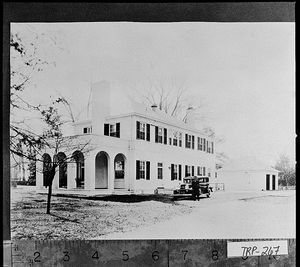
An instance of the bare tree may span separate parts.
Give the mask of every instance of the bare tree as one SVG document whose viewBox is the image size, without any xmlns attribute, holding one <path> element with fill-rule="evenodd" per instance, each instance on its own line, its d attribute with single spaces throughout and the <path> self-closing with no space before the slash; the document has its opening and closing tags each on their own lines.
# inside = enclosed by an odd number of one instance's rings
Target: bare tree
<svg viewBox="0 0 300 267">
<path fill-rule="evenodd" d="M 279 183 L 281 183 L 283 185 L 296 185 L 296 175 L 294 166 L 290 163 L 290 159 L 289 158 L 285 153 L 281 153 L 279 156 L 279 157 L 276 162 L 275 167 L 279 171 Z"/>
<path fill-rule="evenodd" d="M 61 117 L 55 107 L 51 105 L 46 109 L 40 109 L 41 117 L 46 126 L 45 130 L 42 133 L 38 134 L 25 130 L 14 125 L 11 125 L 11 143 L 10 145 L 12 153 L 33 162 L 44 162 L 43 155 L 45 151 L 53 155 L 51 161 L 42 168 L 37 170 L 44 173 L 47 181 L 48 190 L 47 207 L 46 213 L 50 214 L 51 199 L 52 193 L 52 185 L 55 175 L 59 168 L 59 166 L 65 166 L 69 162 L 74 160 L 74 151 L 81 152 L 85 154 L 92 150 L 93 148 L 90 143 L 90 140 L 78 136 L 64 137 L 61 130 L 61 126 L 65 123 L 61 121 Z M 63 150 L 66 156 L 63 158 L 59 157 L 59 152 Z M 28 148 L 22 150 L 22 146 Z"/>
<path fill-rule="evenodd" d="M 127 89 L 127 95 L 131 100 L 140 101 L 144 104 L 148 106 L 155 104 L 158 106 L 158 109 L 163 111 L 171 116 L 181 118 L 184 122 L 186 119 L 186 114 L 182 112 L 188 108 L 193 107 L 196 111 L 204 107 L 204 98 L 195 97 L 190 94 L 191 86 L 186 79 L 181 79 L 175 78 L 167 79 L 164 75 L 163 77 L 150 79 L 142 88 L 138 88 L 134 86 L 130 86 L 129 93 Z M 202 117 L 197 116 L 198 119 L 203 119 L 203 115 Z"/>
</svg>

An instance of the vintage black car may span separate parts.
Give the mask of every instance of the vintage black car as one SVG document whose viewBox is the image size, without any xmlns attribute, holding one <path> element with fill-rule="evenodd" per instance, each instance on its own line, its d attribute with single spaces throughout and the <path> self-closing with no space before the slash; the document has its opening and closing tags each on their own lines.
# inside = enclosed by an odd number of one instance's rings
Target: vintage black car
<svg viewBox="0 0 300 267">
<path fill-rule="evenodd" d="M 206 194 L 207 197 L 210 197 L 210 193 L 212 190 L 213 189 L 209 187 L 209 177 L 195 176 L 189 176 L 184 178 L 183 177 L 183 181 L 179 186 L 179 187 L 173 189 L 173 196 L 174 198 L 183 197 L 192 197 L 193 194 L 192 183 L 193 180 L 196 179 L 198 180 L 200 189 L 199 188 L 200 193 L 200 196 L 204 194 Z"/>
</svg>

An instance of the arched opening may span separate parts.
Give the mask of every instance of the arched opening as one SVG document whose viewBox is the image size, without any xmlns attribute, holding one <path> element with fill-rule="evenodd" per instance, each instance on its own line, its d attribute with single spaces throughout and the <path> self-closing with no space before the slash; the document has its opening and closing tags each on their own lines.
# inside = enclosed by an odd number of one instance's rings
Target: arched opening
<svg viewBox="0 0 300 267">
<path fill-rule="evenodd" d="M 108 187 L 108 154 L 102 151 L 96 155 L 95 162 L 95 189 L 107 189 Z"/>
<path fill-rule="evenodd" d="M 49 172 L 51 168 L 51 156 L 49 154 L 45 153 L 42 157 L 43 161 L 43 186 L 45 187 L 49 186 L 50 182 Z"/>
<path fill-rule="evenodd" d="M 124 189 L 125 187 L 125 157 L 124 155 L 119 153 L 120 154 L 117 154 L 114 160 L 114 188 L 117 189 Z"/>
<path fill-rule="evenodd" d="M 59 188 L 67 188 L 67 166 L 66 157 L 65 153 L 61 152 L 60 151 L 57 155 L 57 158 L 59 166 Z"/>
<path fill-rule="evenodd" d="M 79 151 L 75 151 L 72 156 L 76 163 L 76 187 L 79 188 L 84 188 L 84 172 L 85 168 L 84 161 L 84 157 L 83 153 Z"/>
</svg>

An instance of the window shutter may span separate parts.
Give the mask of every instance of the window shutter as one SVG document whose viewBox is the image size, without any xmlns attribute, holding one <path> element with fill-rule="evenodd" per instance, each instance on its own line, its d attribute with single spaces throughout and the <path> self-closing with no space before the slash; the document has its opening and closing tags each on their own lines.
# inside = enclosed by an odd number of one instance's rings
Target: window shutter
<svg viewBox="0 0 300 267">
<path fill-rule="evenodd" d="M 211 142 L 211 152 L 213 155 L 214 151 L 214 144 L 215 143 Z"/>
<path fill-rule="evenodd" d="M 167 130 L 168 129 L 164 128 L 164 144 L 167 144 Z"/>
<path fill-rule="evenodd" d="M 145 140 L 150 141 L 150 124 L 147 124 L 147 139 Z"/>
<path fill-rule="evenodd" d="M 138 120 L 136 123 L 137 136 L 135 137 L 138 139 L 140 139 L 140 134 L 139 136 L 140 130 L 140 123 Z"/>
<path fill-rule="evenodd" d="M 208 148 L 208 141 L 207 139 L 207 144 L 206 149 L 207 147 L 207 153 L 209 149 Z"/>
<path fill-rule="evenodd" d="M 104 135 L 109 136 L 109 124 L 104 124 Z"/>
<path fill-rule="evenodd" d="M 138 160 L 136 160 L 136 180 L 139 180 L 140 178 L 140 161 Z"/>
<path fill-rule="evenodd" d="M 147 161 L 146 164 L 146 180 L 150 180 L 150 161 Z"/>
<path fill-rule="evenodd" d="M 203 138 L 203 150 L 205 153 L 206 149 L 206 140 L 207 139 Z"/>
<path fill-rule="evenodd" d="M 179 165 L 179 179 L 181 182 L 181 165 Z"/>
<path fill-rule="evenodd" d="M 206 174 L 205 171 L 206 173 L 206 168 L 204 166 L 203 168 L 203 176 L 207 175 Z"/>
<path fill-rule="evenodd" d="M 189 166 L 185 165 L 185 177 L 188 176 L 188 167 Z"/>
<path fill-rule="evenodd" d="M 174 164 L 171 164 L 171 180 L 174 180 Z"/>
<path fill-rule="evenodd" d="M 158 126 L 155 126 L 155 141 L 157 144 L 158 140 Z"/>
<path fill-rule="evenodd" d="M 185 147 L 187 148 L 188 147 L 187 142 L 188 144 L 188 136 L 189 135 L 185 134 Z"/>
<path fill-rule="evenodd" d="M 194 176 L 194 166 L 192 166 L 192 176 Z"/>
<path fill-rule="evenodd" d="M 195 139 L 193 135 L 192 137 L 192 149 L 194 149 L 194 139 Z"/>
<path fill-rule="evenodd" d="M 119 139 L 120 135 L 120 123 L 116 123 L 116 137 L 118 137 Z"/>
</svg>

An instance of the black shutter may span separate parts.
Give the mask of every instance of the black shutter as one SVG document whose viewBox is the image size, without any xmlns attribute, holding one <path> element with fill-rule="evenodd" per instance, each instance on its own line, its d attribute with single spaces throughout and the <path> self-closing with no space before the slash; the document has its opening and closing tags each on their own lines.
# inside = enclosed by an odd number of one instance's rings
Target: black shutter
<svg viewBox="0 0 300 267">
<path fill-rule="evenodd" d="M 206 149 L 206 140 L 207 139 L 203 138 L 203 150 L 205 153 Z"/>
<path fill-rule="evenodd" d="M 188 145 L 187 146 L 188 143 L 188 136 L 189 135 L 185 134 L 185 146 L 187 149 Z"/>
<path fill-rule="evenodd" d="M 109 124 L 104 124 L 104 135 L 109 136 Z"/>
<path fill-rule="evenodd" d="M 139 180 L 140 178 L 140 161 L 138 160 L 136 160 L 136 180 Z"/>
<path fill-rule="evenodd" d="M 215 143 L 211 142 L 211 152 L 213 155 L 214 151 L 214 144 Z"/>
<path fill-rule="evenodd" d="M 137 134 L 136 137 L 138 139 L 140 139 L 140 122 L 138 121 L 137 120 L 136 125 Z"/>
<path fill-rule="evenodd" d="M 168 129 L 164 128 L 164 144 L 167 144 L 167 130 Z"/>
<path fill-rule="evenodd" d="M 194 176 L 194 166 L 192 166 L 192 176 Z"/>
<path fill-rule="evenodd" d="M 188 176 L 188 167 L 189 166 L 185 165 L 185 177 Z"/>
<path fill-rule="evenodd" d="M 207 139 L 207 147 L 206 145 L 207 149 L 207 153 L 209 149 L 208 148 L 208 143 L 209 143 Z"/>
<path fill-rule="evenodd" d="M 146 180 L 150 180 L 150 161 L 146 161 Z"/>
<path fill-rule="evenodd" d="M 171 180 L 174 180 L 174 164 L 171 164 Z"/>
<path fill-rule="evenodd" d="M 118 137 L 119 139 L 120 135 L 120 123 L 116 123 L 116 137 Z"/>
<path fill-rule="evenodd" d="M 207 175 L 206 174 L 205 171 L 206 173 L 206 168 L 204 166 L 203 168 L 203 176 Z"/>
<path fill-rule="evenodd" d="M 158 140 L 158 128 L 159 127 L 155 126 L 155 141 L 157 144 Z"/>
<path fill-rule="evenodd" d="M 194 136 L 192 136 L 192 149 L 194 149 Z"/>
<path fill-rule="evenodd" d="M 181 182 L 181 165 L 179 165 L 179 179 Z"/>
<path fill-rule="evenodd" d="M 150 141 L 150 124 L 147 124 L 147 138 L 146 136 L 147 139 L 145 140 Z"/>
</svg>

